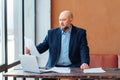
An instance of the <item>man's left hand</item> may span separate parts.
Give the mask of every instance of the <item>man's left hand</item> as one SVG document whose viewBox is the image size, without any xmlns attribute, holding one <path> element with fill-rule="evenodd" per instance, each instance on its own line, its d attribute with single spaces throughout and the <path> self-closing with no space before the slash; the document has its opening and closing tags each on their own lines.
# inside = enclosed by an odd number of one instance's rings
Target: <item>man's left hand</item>
<svg viewBox="0 0 120 80">
<path fill-rule="evenodd" d="M 85 69 L 89 68 L 89 65 L 86 63 L 84 63 L 79 67 L 84 70 Z"/>
</svg>

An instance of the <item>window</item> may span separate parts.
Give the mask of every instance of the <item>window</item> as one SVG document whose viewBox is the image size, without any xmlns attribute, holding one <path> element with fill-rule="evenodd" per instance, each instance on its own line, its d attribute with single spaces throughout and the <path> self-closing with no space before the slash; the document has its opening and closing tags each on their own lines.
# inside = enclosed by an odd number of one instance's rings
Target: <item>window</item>
<svg viewBox="0 0 120 80">
<path fill-rule="evenodd" d="M 3 50 L 2 49 L 3 41 L 3 37 L 2 39 L 3 35 L 2 36 L 3 32 L 3 16 L 2 18 L 3 14 L 3 7 L 2 3 L 3 5 L 2 0 L 0 0 L 0 19 L 1 17 L 0 22 L 0 65 L 4 64 L 5 60 L 4 62 L 4 54 L 2 54 Z M 2 71 L 0 74 L 0 80 L 2 79 Z"/>
<path fill-rule="evenodd" d="M 5 64 L 5 56 L 4 52 L 5 48 L 4 50 L 5 44 L 5 39 L 4 41 L 5 35 L 4 37 L 5 32 L 4 34 L 5 27 L 4 29 L 4 1 L 2 0 L 0 0 L 0 69 L 1 67 L 1 66 Z M 2 75 L 2 72 L 0 72 L 0 80 L 3 80 L 4 79 Z"/>
<path fill-rule="evenodd" d="M 13 15 L 13 0 L 7 0 L 7 43 L 8 53 L 7 51 L 8 55 L 8 64 L 12 63 L 13 62 L 14 62 L 15 46 L 15 41 L 14 36 L 15 32 L 14 31 L 13 18 L 14 18 Z"/>
<path fill-rule="evenodd" d="M 5 69 L 6 66 L 10 66 L 11 64 L 14 64 L 15 60 L 18 59 L 18 56 L 19 54 L 22 54 L 22 51 L 23 51 L 22 43 L 23 44 L 23 38 L 22 37 L 24 36 L 22 34 L 23 33 L 23 26 L 20 25 L 22 24 L 22 5 L 21 5 L 22 4 L 22 1 L 20 0 L 19 1 L 21 1 L 21 4 L 19 2 L 16 2 L 16 4 L 13 3 L 16 1 L 16 0 L 0 0 L 0 80 L 4 80 L 4 79 L 2 75 L 3 72 L 5 72 L 7 70 L 9 71 L 9 70 L 12 69 L 11 67 L 10 69 Z M 8 80 L 11 80 L 11 78 L 8 78 Z M 21 8 L 18 10 L 19 7 Z M 21 5 L 21 6 L 19 6 L 19 5 Z M 15 6 L 17 6 L 17 8 Z M 18 4 L 20 4 L 18 5 Z M 16 55 L 18 55 L 16 56 Z M 18 0 L 17 0 L 18 1 Z M 18 10 L 18 11 L 17 10 Z M 20 15 L 19 14 L 20 14 Z M 7 59 L 8 58 L 8 59 Z M 13 80 L 13 79 L 12 80 Z"/>
<path fill-rule="evenodd" d="M 4 73 L 6 69 L 8 71 L 14 68 L 4 69 L 3 70 L 1 69 L 7 66 L 10 66 L 11 64 L 13 65 L 16 60 L 19 60 L 19 54 L 23 54 L 24 50 L 23 51 L 24 47 L 23 43 L 24 39 L 24 32 L 25 34 L 25 36 L 33 39 L 34 41 L 35 39 L 35 11 L 34 13 L 35 9 L 35 5 L 34 2 L 36 1 L 32 0 L 31 1 L 29 0 L 0 0 L 0 80 L 4 80 L 3 76 L 2 75 L 3 71 Z M 8 78 L 8 80 L 12 80 L 14 79 Z M 29 31 L 28 33 L 28 29 L 29 27 Z M 24 31 L 25 28 L 25 32 Z"/>
<path fill-rule="evenodd" d="M 0 1 L 0 65 L 4 64 L 5 60 L 4 62 L 4 54 L 2 54 L 3 50 L 3 45 L 4 41 L 3 36 L 4 38 L 3 34 L 3 30 L 4 24 L 3 26 L 4 22 L 3 15 L 4 17 L 3 10 L 4 7 L 3 6 L 3 1 L 1 0 Z"/>
</svg>

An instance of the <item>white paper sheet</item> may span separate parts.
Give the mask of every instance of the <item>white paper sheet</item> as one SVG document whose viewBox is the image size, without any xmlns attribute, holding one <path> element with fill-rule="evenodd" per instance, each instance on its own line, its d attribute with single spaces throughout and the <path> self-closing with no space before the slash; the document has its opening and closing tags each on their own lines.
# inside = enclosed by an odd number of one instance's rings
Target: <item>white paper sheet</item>
<svg viewBox="0 0 120 80">
<path fill-rule="evenodd" d="M 70 73 L 70 68 L 62 67 L 52 67 L 54 68 L 46 69 L 40 69 L 41 73 L 44 72 L 42 73 L 47 72 L 51 72 L 51 71 L 59 73 Z"/>
<path fill-rule="evenodd" d="M 86 73 L 104 73 L 106 71 L 104 70 L 100 67 L 101 68 L 94 68 L 84 69 L 83 72 Z"/>
<path fill-rule="evenodd" d="M 34 43 L 31 39 L 25 37 L 24 39 L 25 41 L 25 48 L 26 46 L 29 50 L 30 48 L 30 51 L 31 55 L 35 55 L 39 57 L 40 55 L 37 49 L 36 48 L 36 47 Z"/>
</svg>

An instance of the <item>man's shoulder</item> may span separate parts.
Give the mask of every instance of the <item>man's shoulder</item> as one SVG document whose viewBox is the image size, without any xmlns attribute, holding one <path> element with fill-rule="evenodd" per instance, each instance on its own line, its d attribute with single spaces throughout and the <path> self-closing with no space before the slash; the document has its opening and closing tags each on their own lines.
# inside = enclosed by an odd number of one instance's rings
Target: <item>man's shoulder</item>
<svg viewBox="0 0 120 80">
<path fill-rule="evenodd" d="M 51 32 L 56 31 L 58 31 L 60 30 L 60 28 L 52 28 L 48 30 Z"/>
<path fill-rule="evenodd" d="M 73 24 L 73 29 L 79 31 L 83 31 L 83 32 L 87 30 L 81 27 L 75 26 Z"/>
<path fill-rule="evenodd" d="M 55 31 L 55 33 L 60 31 L 60 28 L 53 28 L 47 31 L 50 33 L 54 33 Z"/>
<path fill-rule="evenodd" d="M 60 30 L 60 28 L 51 28 L 50 31 L 55 31 Z"/>
</svg>

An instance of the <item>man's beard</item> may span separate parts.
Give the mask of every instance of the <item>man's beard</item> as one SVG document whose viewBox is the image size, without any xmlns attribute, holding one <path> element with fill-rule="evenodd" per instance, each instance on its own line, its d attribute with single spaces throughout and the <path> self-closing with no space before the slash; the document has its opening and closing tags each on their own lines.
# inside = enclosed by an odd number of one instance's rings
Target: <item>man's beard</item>
<svg viewBox="0 0 120 80">
<path fill-rule="evenodd" d="M 65 31 L 69 29 L 70 27 L 69 26 L 65 26 L 65 27 L 61 29 L 64 31 Z"/>
</svg>

